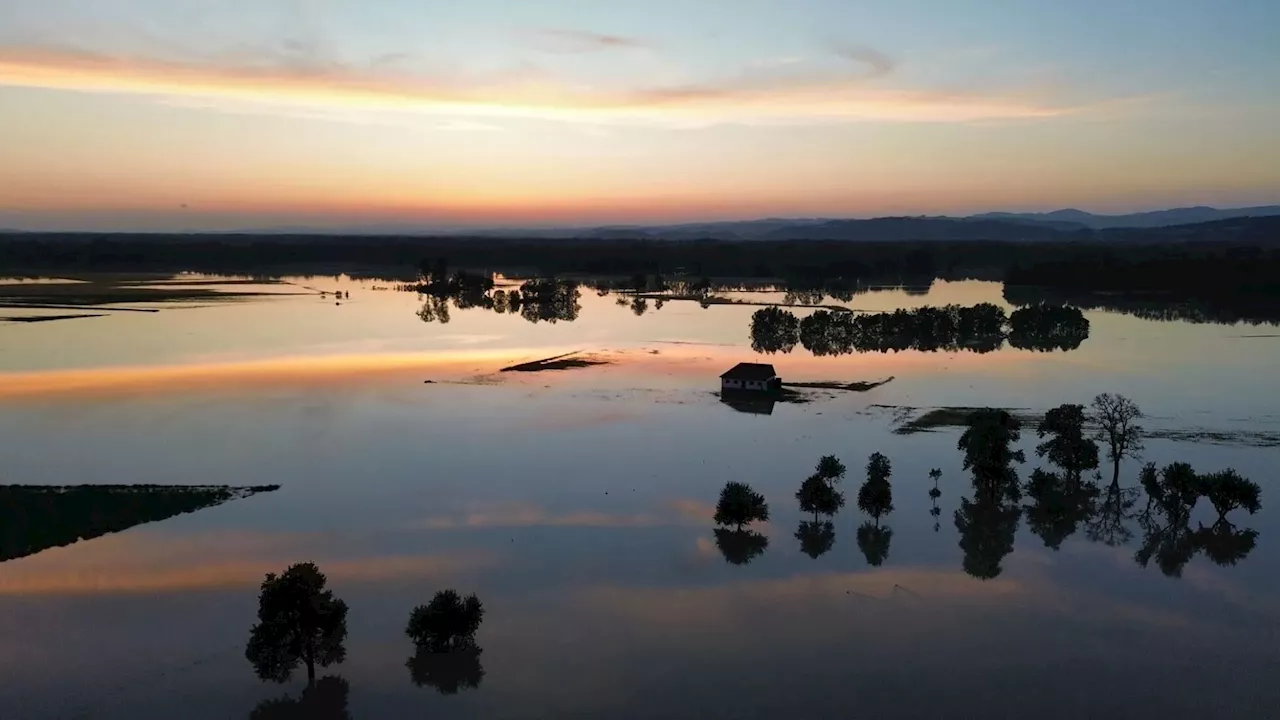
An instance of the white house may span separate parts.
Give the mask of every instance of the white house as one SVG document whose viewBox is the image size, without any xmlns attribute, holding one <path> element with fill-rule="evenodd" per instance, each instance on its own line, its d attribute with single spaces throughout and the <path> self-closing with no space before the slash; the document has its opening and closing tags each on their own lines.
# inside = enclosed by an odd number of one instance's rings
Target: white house
<svg viewBox="0 0 1280 720">
<path fill-rule="evenodd" d="M 721 375 L 722 385 L 722 391 L 748 391 L 767 392 L 781 388 L 781 380 L 771 364 L 746 363 L 740 363 L 733 368 Z"/>
</svg>

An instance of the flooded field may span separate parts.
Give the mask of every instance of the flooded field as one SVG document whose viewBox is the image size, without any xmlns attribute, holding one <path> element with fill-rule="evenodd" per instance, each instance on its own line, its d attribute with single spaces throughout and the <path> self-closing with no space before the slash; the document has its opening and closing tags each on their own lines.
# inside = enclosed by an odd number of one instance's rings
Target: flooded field
<svg viewBox="0 0 1280 720">
<path fill-rule="evenodd" d="M 292 718 L 283 697 L 300 698 L 306 677 L 282 685 L 260 682 L 244 654 L 264 574 L 315 561 L 349 607 L 345 662 L 321 669 L 337 717 L 1040 717 L 1268 718 L 1280 704 L 1280 688 L 1266 681 L 1280 664 L 1280 515 L 1273 473 L 1280 450 L 1280 340 L 1274 326 L 1202 322 L 1088 308 L 1074 337 L 1009 325 L 913 341 L 903 351 L 853 317 L 949 305 L 1014 310 L 999 283 L 959 282 L 861 292 L 847 300 L 744 289 L 631 294 L 504 281 L 483 298 L 422 296 L 387 281 L 326 277 L 259 280 L 187 276 L 0 284 L 0 490 L 6 522 L 0 530 L 0 718 Z M 1038 418 L 1063 403 L 1089 404 L 1099 392 L 1127 395 L 1144 410 L 1145 450 L 1123 461 L 1116 492 L 1106 458 L 1099 497 L 1071 508 L 1032 487 Z M 1261 511 L 1234 510 L 1226 527 L 1204 499 L 1180 527 L 1157 519 L 1138 479 L 1144 463 L 1187 463 L 1203 474 L 1231 468 L 1262 486 Z M 969 408 L 1003 408 L 1022 421 L 1021 497 L 985 507 L 957 448 Z M 423 669 L 404 630 L 411 610 L 445 587 L 480 596 L 486 612 L 466 666 Z M 771 509 L 750 545 L 714 531 L 715 503 L 726 481 L 749 482 Z M 844 461 L 846 505 L 829 518 L 802 510 L 796 492 L 826 454 Z M 747 403 L 720 396 L 720 374 L 741 362 L 773 364 L 788 394 Z M 891 461 L 893 511 L 872 519 L 856 503 L 873 452 Z M 16 519 L 43 513 L 73 526 L 24 528 Z M 752 315 L 779 304 L 781 314 L 767 337 Z M 76 486 L 157 486 L 131 494 Z M 895 329 L 922 315 L 898 314 Z"/>
</svg>

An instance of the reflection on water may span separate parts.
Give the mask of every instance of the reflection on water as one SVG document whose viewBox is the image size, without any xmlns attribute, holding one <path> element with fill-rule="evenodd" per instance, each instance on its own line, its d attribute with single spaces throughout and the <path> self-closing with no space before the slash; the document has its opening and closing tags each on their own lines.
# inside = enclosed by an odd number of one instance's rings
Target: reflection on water
<svg viewBox="0 0 1280 720">
<path fill-rule="evenodd" d="M 754 354 L 745 330 L 759 304 L 787 304 L 782 289 L 697 287 L 698 280 L 645 278 L 643 292 L 577 293 L 575 312 L 531 313 L 520 285 L 498 277 L 481 299 L 447 296 L 448 325 L 421 323 L 415 314 L 433 293 L 378 291 L 379 282 L 317 277 L 297 282 L 320 293 L 182 309 L 0 327 L 0 446 L 6 482 L 57 488 L 90 476 L 101 483 L 280 484 L 281 490 L 174 515 L 133 508 L 147 523 L 101 535 L 29 525 L 5 547 L 26 548 L 0 566 L 0 717 L 116 719 L 265 717 L 836 717 L 948 717 L 976 705 L 992 717 L 1271 717 L 1280 693 L 1265 677 L 1280 660 L 1272 635 L 1280 589 L 1270 497 L 1274 447 L 1208 444 L 1161 430 L 1268 431 L 1280 399 L 1271 377 L 1280 355 L 1273 342 L 1232 339 L 1237 330 L 1087 311 L 1088 339 L 1073 349 L 1072 321 L 1041 310 L 1017 328 L 998 284 L 956 283 L 850 294 L 851 311 L 815 306 L 841 296 L 792 287 L 798 347 L 803 320 L 827 311 L 830 323 L 902 309 L 993 306 L 1005 313 L 1000 347 L 980 355 L 947 333 L 883 339 L 898 352 L 779 355 L 781 376 L 814 384 L 897 378 L 861 393 L 805 388 L 811 402 L 770 404 L 771 415 L 729 413 L 715 395 L 719 373 Z M 349 605 L 345 662 L 283 687 L 258 681 L 243 653 L 264 574 L 313 560 L 335 594 Z M 1151 429 L 1142 459 L 1123 458 L 1117 483 L 1099 480 L 1067 412 L 1037 435 L 1044 412 L 1111 390 L 1140 401 Z M 487 616 L 471 640 L 448 653 L 420 652 L 404 635 L 411 610 L 448 586 L 483 596 Z M 1002 421 L 963 438 L 968 426 L 900 436 L 885 405 L 912 408 L 1006 406 L 1025 422 L 1016 438 Z M 730 478 L 762 496 L 770 519 L 713 529 L 717 494 Z M 501 368 L 578 350 L 609 363 L 557 372 L 497 373 Z M 1258 481 L 1263 499 L 1252 515 L 1247 489 L 1231 488 L 1225 467 Z M 827 455 L 856 464 L 858 486 L 844 485 Z M 862 508 L 863 461 L 883 455 Z M 515 291 L 522 311 L 497 313 L 498 291 Z"/>
<path fill-rule="evenodd" d="M 250 720 L 351 720 L 352 716 L 348 709 L 349 683 L 341 677 L 326 676 L 305 688 L 297 698 L 289 696 L 261 702 L 249 715 Z"/>
</svg>

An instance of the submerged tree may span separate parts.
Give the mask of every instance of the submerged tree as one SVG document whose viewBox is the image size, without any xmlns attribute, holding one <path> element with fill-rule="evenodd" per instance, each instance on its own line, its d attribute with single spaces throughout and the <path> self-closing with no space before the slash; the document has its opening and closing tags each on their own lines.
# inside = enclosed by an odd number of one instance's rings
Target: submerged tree
<svg viewBox="0 0 1280 720">
<path fill-rule="evenodd" d="M 283 683 L 289 680 L 293 671 L 300 663 L 306 665 L 308 682 L 315 682 L 315 666 L 325 667 L 344 661 L 347 605 L 326 588 L 326 578 L 313 563 L 303 563 L 289 567 L 282 575 L 268 574 L 262 584 L 259 600 L 258 621 L 252 629 L 245 655 L 262 679 Z"/>
<path fill-rule="evenodd" d="M 1037 446 L 1036 453 L 1064 470 L 1068 479 L 1078 483 L 1084 472 L 1098 468 L 1099 461 L 1099 449 L 1096 442 L 1084 435 L 1084 426 L 1086 419 L 1084 405 L 1065 404 L 1047 412 L 1037 427 L 1037 435 L 1040 439 L 1049 438 Z"/>
<path fill-rule="evenodd" d="M 857 531 L 857 544 L 869 565 L 876 567 L 881 566 L 886 560 L 890 550 L 890 545 L 893 533 L 892 529 L 887 526 L 881 526 L 877 523 L 864 522 Z"/>
<path fill-rule="evenodd" d="M 760 533 L 747 530 L 731 530 L 717 527 L 714 531 L 716 545 L 727 562 L 734 565 L 746 565 L 765 552 L 768 546 L 768 538 Z"/>
<path fill-rule="evenodd" d="M 432 652 L 448 651 L 474 644 L 474 636 L 483 620 L 484 612 L 482 603 L 474 593 L 464 598 L 455 590 L 449 589 L 437 592 L 429 604 L 416 607 L 412 612 L 405 633 L 416 645 Z"/>
<path fill-rule="evenodd" d="M 934 520 L 934 528 L 935 532 L 940 532 L 940 520 L 941 510 L 937 505 L 937 501 L 940 497 L 942 493 L 938 486 L 938 482 L 942 474 L 941 469 L 935 468 L 930 471 L 929 476 L 934 482 L 934 487 L 929 490 L 929 495 L 932 505 L 930 513 Z"/>
<path fill-rule="evenodd" d="M 1025 463 L 1025 455 L 1021 450 L 1015 451 L 1010 447 L 1020 440 L 1020 421 L 1007 411 L 989 408 L 975 411 L 968 416 L 966 429 L 959 439 L 958 448 L 964 452 L 964 469 L 974 471 L 975 479 L 994 480 L 1004 481 L 1013 462 Z"/>
<path fill-rule="evenodd" d="M 816 474 L 806 479 L 802 484 L 796 495 L 802 512 L 814 514 L 814 522 L 818 521 L 818 515 L 834 515 L 845 505 L 845 496 Z"/>
<path fill-rule="evenodd" d="M 1260 485 L 1240 476 L 1233 468 L 1222 471 L 1200 476 L 1200 493 L 1209 499 L 1218 514 L 1220 522 L 1225 522 L 1228 513 L 1236 509 L 1244 509 L 1251 515 L 1256 513 L 1260 508 Z"/>
<path fill-rule="evenodd" d="M 713 521 L 719 525 L 736 526 L 736 530 L 741 531 L 744 526 L 756 521 L 768 521 L 769 515 L 768 506 L 763 495 L 757 493 L 747 484 L 730 480 L 723 488 L 719 499 Z"/>
<path fill-rule="evenodd" d="M 858 499 L 859 508 L 876 519 L 877 525 L 881 516 L 892 512 L 893 508 L 892 497 L 892 489 L 890 481 L 891 473 L 891 465 L 889 459 L 878 451 L 870 456 L 867 467 L 867 479 L 859 490 Z"/>
<path fill-rule="evenodd" d="M 1125 457 L 1138 458 L 1143 448 L 1144 428 L 1136 422 L 1144 416 L 1141 410 L 1133 401 L 1123 396 L 1104 393 L 1095 397 L 1092 406 L 1092 411 L 1099 426 L 1098 439 L 1106 445 L 1108 458 L 1113 464 L 1113 485 L 1119 485 L 1120 465 Z"/>
<path fill-rule="evenodd" d="M 776 307 L 769 307 L 757 311 L 753 314 L 750 331 L 753 350 L 759 353 L 773 354 L 778 353 L 790 353 L 799 340 L 799 319 L 794 314 Z"/>
<path fill-rule="evenodd" d="M 326 676 L 307 686 L 298 698 L 286 697 L 278 699 L 262 701 L 250 714 L 250 720 L 352 720 L 348 708 L 349 685 L 346 680 L 338 677 Z"/>
<path fill-rule="evenodd" d="M 835 455 L 828 455 L 821 458 L 815 469 L 815 476 L 832 483 L 837 483 L 846 475 L 846 467 Z"/>
</svg>

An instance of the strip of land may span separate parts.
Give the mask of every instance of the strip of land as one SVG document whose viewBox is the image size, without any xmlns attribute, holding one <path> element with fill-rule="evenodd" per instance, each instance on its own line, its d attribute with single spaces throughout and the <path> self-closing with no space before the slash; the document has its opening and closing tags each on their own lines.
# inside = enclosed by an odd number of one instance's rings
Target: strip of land
<svg viewBox="0 0 1280 720">
<path fill-rule="evenodd" d="M 610 361 L 594 356 L 582 355 L 581 350 L 561 355 L 514 365 L 503 368 L 499 372 L 523 372 L 528 373 L 548 371 L 561 371 L 610 364 Z"/>
</svg>

